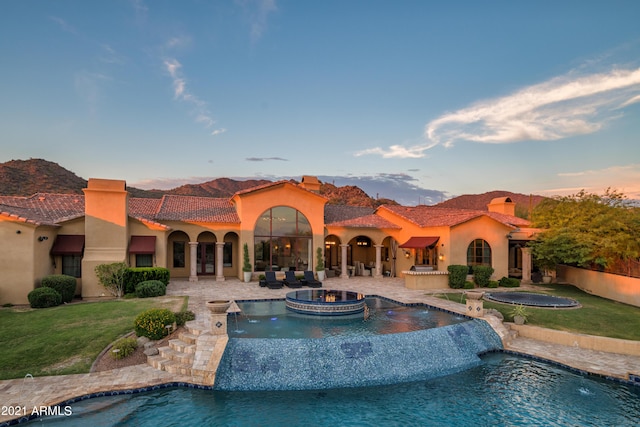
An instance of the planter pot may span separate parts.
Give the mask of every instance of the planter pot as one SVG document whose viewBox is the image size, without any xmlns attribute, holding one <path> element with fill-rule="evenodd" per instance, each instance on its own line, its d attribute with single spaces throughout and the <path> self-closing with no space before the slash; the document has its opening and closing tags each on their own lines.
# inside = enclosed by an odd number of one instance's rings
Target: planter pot
<svg viewBox="0 0 640 427">
<path fill-rule="evenodd" d="M 522 325 L 525 323 L 525 319 L 523 316 L 519 316 L 517 315 L 513 317 L 514 323 L 517 325 Z"/>
<path fill-rule="evenodd" d="M 217 314 L 226 313 L 227 310 L 231 304 L 231 301 L 227 300 L 211 300 L 213 301 L 208 301 L 206 304 L 210 311 Z"/>
<path fill-rule="evenodd" d="M 547 284 L 551 283 L 551 281 L 552 277 L 550 276 L 544 276 L 542 277 L 543 283 Z"/>
<path fill-rule="evenodd" d="M 252 273 L 253 272 L 243 272 L 243 276 L 244 280 L 245 283 L 249 283 L 251 281 Z"/>
<path fill-rule="evenodd" d="M 484 292 L 474 291 L 466 291 L 465 294 L 467 299 L 478 300 L 482 299 Z"/>
<path fill-rule="evenodd" d="M 325 271 L 323 270 L 319 271 L 317 271 L 318 280 L 321 281 L 323 281 L 325 278 Z"/>
</svg>

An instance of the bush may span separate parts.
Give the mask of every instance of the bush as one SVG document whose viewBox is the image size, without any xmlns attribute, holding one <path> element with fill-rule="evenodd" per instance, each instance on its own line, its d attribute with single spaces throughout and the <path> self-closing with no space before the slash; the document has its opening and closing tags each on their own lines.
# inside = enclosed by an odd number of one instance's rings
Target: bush
<svg viewBox="0 0 640 427">
<path fill-rule="evenodd" d="M 460 289 L 464 287 L 468 271 L 468 267 L 465 265 L 448 265 L 447 269 L 449 273 L 449 286 L 454 289 Z"/>
<path fill-rule="evenodd" d="M 158 340 L 169 334 L 166 325 L 172 325 L 176 320 L 174 313 L 167 309 L 150 309 L 139 314 L 136 318 L 134 323 L 137 336 L 145 336 L 152 340 Z"/>
<path fill-rule="evenodd" d="M 157 267 L 138 267 L 134 268 L 127 268 L 124 278 L 125 293 L 135 293 L 135 287 L 138 283 L 151 280 L 157 280 L 161 282 L 166 286 L 169 282 L 170 278 L 170 273 L 167 268 Z"/>
<path fill-rule="evenodd" d="M 95 272 L 99 281 L 112 295 L 118 298 L 122 297 L 125 293 L 124 290 L 124 280 L 128 266 L 123 262 L 117 262 L 119 263 L 102 264 L 95 266 Z"/>
<path fill-rule="evenodd" d="M 180 312 L 174 313 L 176 318 L 176 322 L 177 326 L 182 326 L 188 321 L 196 320 L 195 319 L 195 313 L 192 311 L 182 311 Z"/>
<path fill-rule="evenodd" d="M 499 281 L 499 286 L 502 287 L 519 287 L 520 285 L 520 280 L 516 278 L 502 277 Z"/>
<path fill-rule="evenodd" d="M 72 276 L 60 274 L 61 275 L 49 275 L 44 277 L 41 282 L 41 286 L 50 288 L 54 289 L 61 295 L 62 301 L 66 303 L 71 302 L 75 295 L 76 287 L 76 278 L 72 277 Z"/>
<path fill-rule="evenodd" d="M 474 289 L 476 287 L 474 282 L 466 281 L 465 282 L 463 286 L 464 289 Z"/>
<path fill-rule="evenodd" d="M 476 284 L 480 287 L 487 287 L 489 283 L 491 275 L 493 274 L 494 270 L 492 267 L 483 265 L 474 265 L 473 268 L 474 280 Z"/>
<path fill-rule="evenodd" d="M 498 288 L 500 282 L 493 280 L 489 282 L 488 287 L 489 288 Z"/>
<path fill-rule="evenodd" d="M 52 288 L 48 287 L 41 287 L 35 289 L 28 294 L 28 299 L 32 308 L 45 308 L 57 306 L 62 303 L 62 298 L 59 292 Z"/>
<path fill-rule="evenodd" d="M 151 280 L 138 283 L 135 287 L 135 293 L 138 298 L 142 298 L 162 296 L 166 294 L 166 285 L 162 282 L 158 280 Z"/>
<path fill-rule="evenodd" d="M 127 338 L 122 338 L 116 341 L 111 347 L 110 352 L 112 357 L 117 360 L 122 359 L 134 353 L 137 347 L 137 340 L 131 336 Z M 120 351 L 118 352 L 112 352 L 117 349 Z"/>
</svg>

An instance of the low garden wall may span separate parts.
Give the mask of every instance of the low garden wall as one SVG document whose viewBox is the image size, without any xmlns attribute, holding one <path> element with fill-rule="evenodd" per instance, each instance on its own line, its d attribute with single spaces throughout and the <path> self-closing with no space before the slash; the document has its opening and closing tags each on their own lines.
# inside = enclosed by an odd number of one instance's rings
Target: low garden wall
<svg viewBox="0 0 640 427">
<path fill-rule="evenodd" d="M 402 271 L 405 282 L 405 287 L 409 289 L 423 290 L 432 289 L 438 289 L 449 288 L 449 275 L 447 271 Z"/>
<path fill-rule="evenodd" d="M 558 265 L 556 271 L 557 279 L 563 282 L 569 283 L 588 293 L 616 301 L 640 307 L 640 279 L 636 278 L 607 273 L 567 266 L 562 265 Z"/>
</svg>

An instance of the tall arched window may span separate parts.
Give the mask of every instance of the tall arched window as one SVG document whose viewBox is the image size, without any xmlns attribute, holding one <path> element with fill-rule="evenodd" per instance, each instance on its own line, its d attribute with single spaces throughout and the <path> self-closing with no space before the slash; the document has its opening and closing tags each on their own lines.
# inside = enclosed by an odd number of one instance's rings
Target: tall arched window
<svg viewBox="0 0 640 427">
<path fill-rule="evenodd" d="M 491 266 L 491 247 L 485 240 L 481 239 L 474 239 L 468 247 L 467 254 L 467 265 L 471 266 L 474 265 L 482 265 Z"/>
<path fill-rule="evenodd" d="M 258 219 L 254 229 L 254 247 L 255 271 L 302 270 L 308 270 L 311 258 L 312 232 L 310 224 L 306 217 L 296 209 L 283 206 L 267 209 Z"/>
</svg>

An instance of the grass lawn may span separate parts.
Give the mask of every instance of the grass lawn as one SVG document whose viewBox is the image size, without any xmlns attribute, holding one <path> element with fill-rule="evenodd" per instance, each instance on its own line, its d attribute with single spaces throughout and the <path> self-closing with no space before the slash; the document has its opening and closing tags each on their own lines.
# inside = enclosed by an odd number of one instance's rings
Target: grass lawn
<svg viewBox="0 0 640 427">
<path fill-rule="evenodd" d="M 167 308 L 175 312 L 186 309 L 188 297 L 158 297 L 142 299 L 127 299 L 88 303 L 77 303 L 44 309 L 32 309 L 6 308 L 0 309 L 0 323 L 2 330 L 0 337 L 0 367 L 0 379 L 21 378 L 29 373 L 34 376 L 85 373 L 89 372 L 91 365 L 104 348 L 119 337 L 133 330 L 134 319 L 141 312 L 150 308 Z"/>
<path fill-rule="evenodd" d="M 558 330 L 581 333 L 585 334 L 640 341 L 640 308 L 606 299 L 586 293 L 571 285 L 561 285 L 551 284 L 542 286 L 537 290 L 527 290 L 526 292 L 544 293 L 557 296 L 573 298 L 583 306 L 577 309 L 547 309 L 526 307 L 528 315 L 527 324 Z M 512 321 L 511 313 L 512 305 L 498 303 L 484 300 L 484 308 L 494 308 L 502 313 L 506 321 Z M 461 298 L 461 294 L 449 293 L 436 296 L 458 302 Z M 526 291 L 516 288 L 510 289 L 510 291 Z"/>
</svg>

